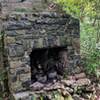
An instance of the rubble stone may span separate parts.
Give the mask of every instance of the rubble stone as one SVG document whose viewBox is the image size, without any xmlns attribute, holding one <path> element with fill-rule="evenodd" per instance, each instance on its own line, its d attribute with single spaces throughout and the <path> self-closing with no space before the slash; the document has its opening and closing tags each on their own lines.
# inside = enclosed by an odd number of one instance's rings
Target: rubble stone
<svg viewBox="0 0 100 100">
<path fill-rule="evenodd" d="M 79 74 L 75 74 L 75 78 L 78 79 L 86 78 L 86 74 L 85 73 L 81 73 Z"/>
<path fill-rule="evenodd" d="M 79 95 L 75 94 L 73 97 L 74 100 L 87 100 L 85 99 L 80 97 Z"/>
<path fill-rule="evenodd" d="M 90 85 L 91 81 L 87 78 L 82 78 L 84 79 L 80 79 L 76 81 L 75 85 L 78 86 L 85 86 Z"/>
<path fill-rule="evenodd" d="M 65 88 L 67 92 L 68 91 L 70 93 L 74 93 L 74 90 L 72 88 L 68 87 Z"/>
<path fill-rule="evenodd" d="M 69 86 L 73 85 L 76 81 L 74 80 L 61 80 L 61 81 L 64 85 Z"/>
<path fill-rule="evenodd" d="M 57 72 L 52 72 L 48 74 L 48 77 L 51 79 L 53 79 L 57 77 Z"/>
<path fill-rule="evenodd" d="M 34 83 L 30 86 L 32 90 L 38 91 L 42 89 L 44 86 L 43 84 L 39 82 L 36 82 Z"/>
</svg>

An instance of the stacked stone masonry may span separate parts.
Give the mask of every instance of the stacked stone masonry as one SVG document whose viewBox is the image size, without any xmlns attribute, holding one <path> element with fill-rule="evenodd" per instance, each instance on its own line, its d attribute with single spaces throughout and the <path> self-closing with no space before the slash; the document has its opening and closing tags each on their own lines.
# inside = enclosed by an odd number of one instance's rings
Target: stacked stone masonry
<svg viewBox="0 0 100 100">
<path fill-rule="evenodd" d="M 6 48 L 8 58 L 9 66 L 8 80 L 9 80 L 10 91 L 15 92 L 23 91 L 27 90 L 31 81 L 31 74 L 30 59 L 29 55 L 31 54 L 32 50 L 32 49 L 47 48 L 55 47 L 66 46 L 67 50 L 70 60 L 70 72 L 74 73 L 76 71 L 73 71 L 75 67 L 76 67 L 79 60 L 79 52 L 80 48 L 79 37 L 80 37 L 79 33 L 79 20 L 76 19 L 70 16 L 71 15 L 57 13 L 55 12 L 43 12 L 39 13 L 20 15 L 9 15 L 9 16 L 8 20 L 5 21 L 3 25 L 4 25 L 5 35 L 4 37 L 5 41 L 5 50 Z"/>
</svg>

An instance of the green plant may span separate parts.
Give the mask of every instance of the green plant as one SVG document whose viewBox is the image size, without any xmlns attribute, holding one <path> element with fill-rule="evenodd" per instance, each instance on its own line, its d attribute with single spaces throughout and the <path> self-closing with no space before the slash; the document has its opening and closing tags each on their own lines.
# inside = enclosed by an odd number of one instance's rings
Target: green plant
<svg viewBox="0 0 100 100">
<path fill-rule="evenodd" d="M 98 78 L 100 75 L 100 60 L 99 62 L 100 58 L 100 51 L 98 50 L 94 50 L 93 53 L 92 51 L 90 55 L 89 53 L 87 57 L 86 58 L 86 62 L 85 60 L 86 65 L 86 69 L 89 74 L 95 74 Z"/>
<path fill-rule="evenodd" d="M 96 74 L 99 78 L 100 62 L 100 50 L 97 50 L 96 48 L 96 44 L 100 42 L 100 12 L 99 14 L 100 8 L 99 10 L 100 6 L 99 0 L 56 0 L 56 4 L 57 3 L 62 6 L 62 9 L 73 16 L 78 18 L 80 21 L 81 30 L 80 33 L 81 35 L 80 36 L 81 52 L 82 57 L 84 57 L 86 59 L 85 64 L 85 68 L 86 68 L 88 73 L 91 74 Z"/>
<path fill-rule="evenodd" d="M 99 37 L 97 37 L 97 34 L 100 29 L 97 28 L 99 27 L 95 25 L 94 27 L 90 22 L 88 18 L 88 20 L 87 21 L 81 24 L 81 55 L 87 60 L 84 61 L 85 65 L 85 67 L 88 73 L 91 74 L 95 74 L 98 78 L 100 75 L 100 60 L 99 62 L 100 58 L 100 50 L 96 48 L 96 44 L 100 41 L 97 41 Z M 88 21 L 88 23 L 86 22 Z"/>
<path fill-rule="evenodd" d="M 2 96 L 1 98 L 0 96 L 0 100 L 3 100 Z"/>
</svg>

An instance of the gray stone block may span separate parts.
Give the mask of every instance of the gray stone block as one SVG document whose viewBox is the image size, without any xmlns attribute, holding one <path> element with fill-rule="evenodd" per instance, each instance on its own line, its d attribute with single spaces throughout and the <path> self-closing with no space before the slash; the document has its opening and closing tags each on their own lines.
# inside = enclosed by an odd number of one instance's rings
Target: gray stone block
<svg viewBox="0 0 100 100">
<path fill-rule="evenodd" d="M 13 44 L 9 45 L 9 56 L 12 57 L 17 57 L 25 55 L 24 54 L 24 52 L 23 45 L 16 44 Z"/>
</svg>

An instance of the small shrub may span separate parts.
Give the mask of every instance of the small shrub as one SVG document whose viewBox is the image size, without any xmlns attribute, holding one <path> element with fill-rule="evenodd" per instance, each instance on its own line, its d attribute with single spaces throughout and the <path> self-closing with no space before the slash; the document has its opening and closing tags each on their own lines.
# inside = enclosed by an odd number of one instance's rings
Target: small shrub
<svg viewBox="0 0 100 100">
<path fill-rule="evenodd" d="M 89 74 L 95 74 L 98 78 L 100 75 L 100 60 L 99 62 L 100 58 L 100 51 L 99 50 L 95 50 L 89 54 L 86 58 L 85 64 L 86 62 L 86 69 Z"/>
</svg>

